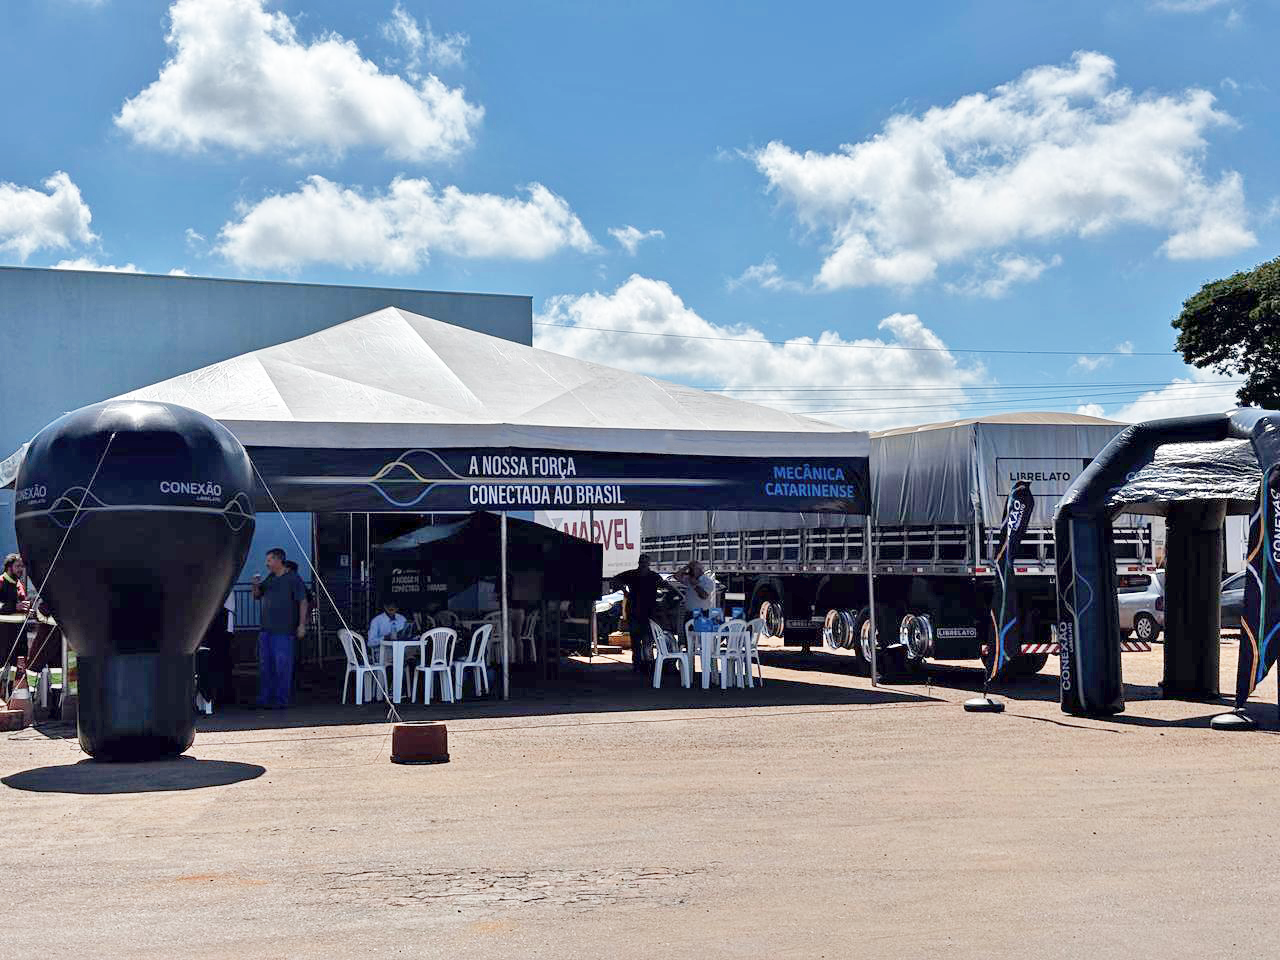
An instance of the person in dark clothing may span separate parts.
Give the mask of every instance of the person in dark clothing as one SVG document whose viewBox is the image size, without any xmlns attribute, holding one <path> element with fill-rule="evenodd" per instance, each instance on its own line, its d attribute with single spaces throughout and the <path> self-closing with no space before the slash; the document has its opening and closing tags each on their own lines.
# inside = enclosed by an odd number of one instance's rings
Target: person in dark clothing
<svg viewBox="0 0 1280 960">
<path fill-rule="evenodd" d="M 26 589 L 25 566 L 20 555 L 13 553 L 5 557 L 0 578 L 0 614 L 26 615 L 30 608 Z M 0 664 L 8 663 L 17 656 L 28 656 L 26 632 L 21 629 L 21 624 L 0 624 Z"/>
<path fill-rule="evenodd" d="M 233 653 L 235 609 L 234 594 L 229 594 L 222 608 L 215 616 L 205 634 L 202 645 L 208 651 L 198 672 L 198 690 L 208 703 L 218 705 L 228 705 L 234 702 L 233 670 L 234 664 Z"/>
<path fill-rule="evenodd" d="M 649 655 L 651 639 L 650 622 L 657 609 L 659 595 L 665 593 L 678 595 L 661 576 L 650 569 L 650 557 L 646 554 L 641 554 L 636 568 L 619 574 L 610 580 L 612 588 L 625 590 L 627 600 L 627 616 L 632 645 L 633 671 L 644 672 L 653 667 Z"/>
<path fill-rule="evenodd" d="M 261 629 L 259 637 L 259 690 L 258 705 L 269 709 L 286 707 L 289 702 L 293 676 L 295 641 L 305 636 L 308 608 L 305 588 L 299 576 L 287 570 L 285 551 L 274 547 L 266 556 L 269 575 L 264 582 L 257 574 L 252 579 L 253 596 L 261 600 Z"/>
</svg>

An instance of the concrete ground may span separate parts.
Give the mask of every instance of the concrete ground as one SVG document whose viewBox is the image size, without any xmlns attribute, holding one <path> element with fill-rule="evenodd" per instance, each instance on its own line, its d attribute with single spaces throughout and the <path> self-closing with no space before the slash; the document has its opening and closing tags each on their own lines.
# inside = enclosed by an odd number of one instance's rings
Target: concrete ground
<svg viewBox="0 0 1280 960">
<path fill-rule="evenodd" d="M 1105 722 L 1062 715 L 1051 675 L 1008 689 L 1004 715 L 966 715 L 959 706 L 980 682 L 976 668 L 934 669 L 927 682 L 872 691 L 839 654 L 770 653 L 764 689 L 727 692 L 644 687 L 617 663 L 567 669 L 566 687 L 525 701 L 405 710 L 407 717 L 448 718 L 451 764 L 401 767 L 388 762 L 388 730 L 377 708 L 307 708 L 285 714 L 232 713 L 204 722 L 189 757 L 154 765 L 112 766 L 85 761 L 64 727 L 29 730 L 0 738 L 0 817 L 9 863 L 3 956 L 174 957 L 713 957 L 1182 958 L 1273 956 L 1280 873 L 1274 867 L 1280 749 L 1271 683 L 1252 710 L 1265 729 L 1244 735 L 1209 731 L 1207 721 L 1221 706 L 1158 700 L 1159 651 L 1125 657 L 1128 711 Z M 1236 647 L 1223 647 L 1223 690 L 1233 684 Z"/>
</svg>

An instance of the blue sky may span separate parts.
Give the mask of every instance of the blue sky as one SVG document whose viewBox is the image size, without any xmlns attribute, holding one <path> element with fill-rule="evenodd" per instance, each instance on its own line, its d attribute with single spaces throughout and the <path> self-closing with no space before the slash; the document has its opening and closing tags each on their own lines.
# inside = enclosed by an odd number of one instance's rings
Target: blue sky
<svg viewBox="0 0 1280 960">
<path fill-rule="evenodd" d="M 1275 126 L 1277 5 L 1259 0 L 1113 0 L 1109 3 L 689 4 L 338 2 L 331 0 L 9 0 L 0 7 L 0 78 L 9 94 L 0 108 L 0 262 L 110 266 L 165 272 L 532 294 L 539 345 L 869 428 L 1015 408 L 1084 410 L 1131 418 L 1229 406 L 1232 389 L 1166 355 L 1179 303 L 1205 281 L 1275 256 L 1280 238 L 1280 130 Z M 1060 356 L 961 352 L 989 349 L 1068 351 Z"/>
</svg>

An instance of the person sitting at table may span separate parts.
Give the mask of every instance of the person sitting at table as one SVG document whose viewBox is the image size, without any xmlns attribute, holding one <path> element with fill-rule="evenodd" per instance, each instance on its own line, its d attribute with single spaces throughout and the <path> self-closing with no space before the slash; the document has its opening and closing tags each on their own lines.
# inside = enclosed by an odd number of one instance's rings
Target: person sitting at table
<svg viewBox="0 0 1280 960">
<path fill-rule="evenodd" d="M 367 638 L 370 661 L 383 662 L 381 656 L 381 644 L 384 639 L 397 639 L 408 627 L 408 620 L 398 611 L 398 605 L 394 600 L 388 599 L 383 604 L 383 612 L 373 618 L 370 624 Z"/>
</svg>

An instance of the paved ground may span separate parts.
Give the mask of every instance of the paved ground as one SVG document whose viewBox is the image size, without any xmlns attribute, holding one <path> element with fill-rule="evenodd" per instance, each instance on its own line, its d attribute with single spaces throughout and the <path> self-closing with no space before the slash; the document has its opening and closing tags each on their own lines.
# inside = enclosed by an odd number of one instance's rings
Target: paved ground
<svg viewBox="0 0 1280 960">
<path fill-rule="evenodd" d="M 1273 956 L 1280 873 L 1275 869 L 1279 754 L 1272 684 L 1254 711 L 1269 729 L 1246 735 L 1219 734 L 1205 727 L 1216 706 L 1156 700 L 1160 652 L 1126 656 L 1128 711 L 1108 723 L 1060 714 L 1051 677 L 1010 690 L 1009 710 L 999 717 L 964 714 L 959 707 L 979 678 L 975 670 L 936 671 L 930 683 L 873 691 L 835 655 L 772 654 L 764 690 L 728 693 L 634 688 L 622 667 L 595 668 L 571 696 L 554 693 L 518 706 L 470 702 L 448 710 L 452 763 L 433 767 L 394 766 L 375 708 L 229 714 L 206 723 L 188 759 L 129 768 L 84 762 L 64 730 L 28 731 L 0 739 L 0 824 L 10 841 L 4 956 L 256 957 L 885 957 L 1136 958 Z M 1223 647 L 1223 689 L 1230 687 L 1236 647 Z"/>
</svg>

